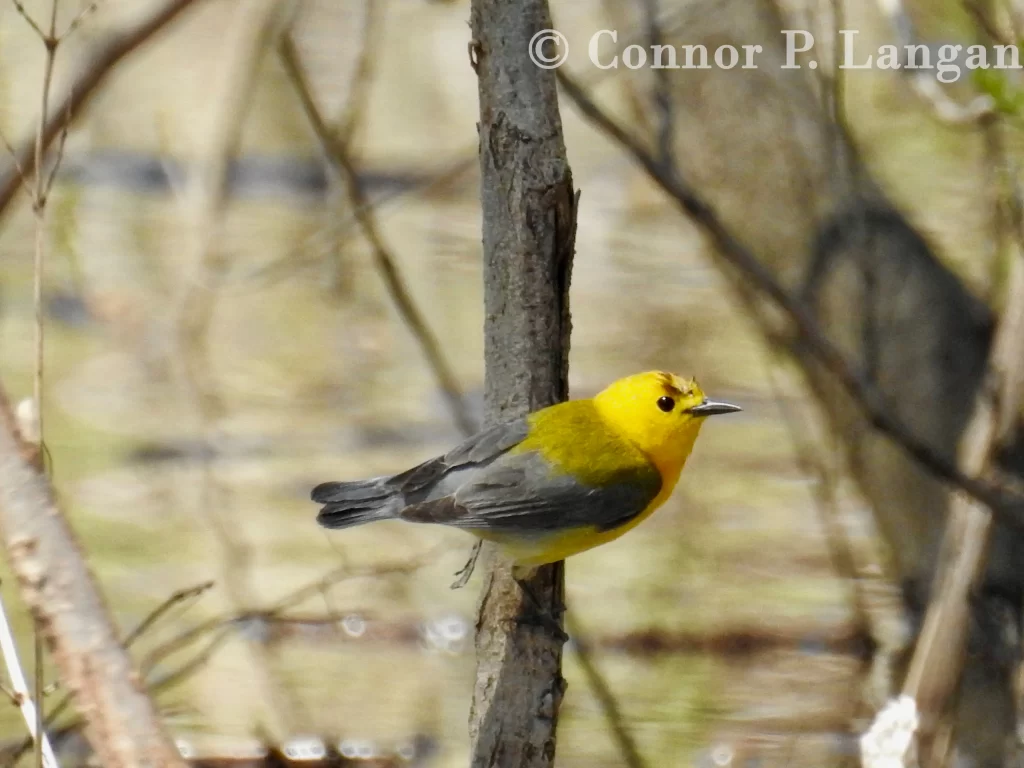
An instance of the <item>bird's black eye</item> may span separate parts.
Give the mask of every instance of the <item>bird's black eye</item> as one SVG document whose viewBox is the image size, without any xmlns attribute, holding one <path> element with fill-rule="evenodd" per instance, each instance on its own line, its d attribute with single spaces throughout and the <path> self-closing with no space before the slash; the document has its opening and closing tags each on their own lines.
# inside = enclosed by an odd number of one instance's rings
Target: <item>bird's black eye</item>
<svg viewBox="0 0 1024 768">
<path fill-rule="evenodd" d="M 675 405 L 675 401 L 673 398 L 666 396 L 661 396 L 657 402 L 657 406 L 663 411 L 667 413 L 672 411 Z"/>
</svg>

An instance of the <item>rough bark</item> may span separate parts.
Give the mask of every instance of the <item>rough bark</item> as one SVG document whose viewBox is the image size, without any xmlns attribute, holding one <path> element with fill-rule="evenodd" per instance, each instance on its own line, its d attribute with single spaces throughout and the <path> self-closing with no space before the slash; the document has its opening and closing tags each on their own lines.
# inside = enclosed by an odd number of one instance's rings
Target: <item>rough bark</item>
<svg viewBox="0 0 1024 768">
<path fill-rule="evenodd" d="M 31 464 L 9 417 L 0 420 L 0 535 L 10 566 L 19 581 L 22 598 L 29 607 L 58 667 L 62 686 L 74 695 L 76 706 L 86 722 L 86 735 L 101 764 L 107 768 L 185 768 L 178 751 L 163 730 L 158 715 L 120 641 L 111 616 L 74 535 L 54 501 L 48 482 Z M 0 399 L 0 409 L 10 412 L 5 399 Z"/>
<path fill-rule="evenodd" d="M 470 53 L 479 77 L 480 120 L 479 128 L 483 225 L 485 304 L 486 419 L 490 422 L 522 414 L 566 398 L 569 339 L 568 291 L 573 252 L 575 209 L 571 176 L 566 157 L 553 73 L 534 67 L 528 55 L 531 36 L 552 26 L 547 0 L 473 0 L 471 21 L 473 40 Z M 552 766 L 558 713 L 564 687 L 561 671 L 562 641 L 551 629 L 521 622 L 535 612 L 506 566 L 496 563 L 487 575 L 481 600 L 476 639 L 478 665 L 470 723 L 472 766 Z M 525 583 L 549 614 L 557 616 L 563 593 L 563 566 L 558 564 L 541 568 Z"/>
<path fill-rule="evenodd" d="M 900 420 L 952 462 L 971 415 L 969 404 L 982 384 L 992 335 L 992 315 L 939 260 L 930 247 L 871 181 L 848 138 L 836 127 L 808 69 L 785 69 L 782 29 L 806 27 L 784 21 L 769 0 L 700 0 L 688 4 L 663 33 L 666 44 L 707 46 L 759 44 L 764 47 L 755 70 L 692 69 L 671 78 L 674 148 L 681 174 L 708 200 L 729 230 L 771 271 L 777 281 L 813 306 L 821 326 L 846 355 L 850 365 L 866 373 L 887 397 Z M 922 609 L 928 598 L 950 502 L 948 488 L 885 436 L 874 430 L 860 408 L 793 338 L 790 343 L 846 452 L 849 466 L 871 504 L 912 608 Z M 1004 738 L 1012 731 L 1013 717 L 1009 669 L 1000 643 L 990 634 L 976 636 L 960 695 L 959 744 L 982 766 L 1001 765 Z M 1009 596 L 1011 604 L 1019 605 L 1024 578 L 1021 535 L 998 526 L 994 532 L 985 590 Z M 742 276 L 726 265 L 725 271 L 758 312 L 763 308 Z M 1007 457 L 1008 467 L 1020 475 L 1020 451 Z M 778 331 L 771 315 L 765 312 L 766 327 Z M 995 626 L 981 617 L 976 626 Z"/>
</svg>

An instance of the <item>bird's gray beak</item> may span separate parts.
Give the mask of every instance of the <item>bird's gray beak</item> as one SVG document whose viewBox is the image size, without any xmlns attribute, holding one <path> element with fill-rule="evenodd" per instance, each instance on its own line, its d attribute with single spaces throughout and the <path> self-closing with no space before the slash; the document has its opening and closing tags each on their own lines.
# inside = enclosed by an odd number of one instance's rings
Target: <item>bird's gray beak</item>
<svg viewBox="0 0 1024 768">
<path fill-rule="evenodd" d="M 723 402 L 719 402 L 706 399 L 700 404 L 688 409 L 689 413 L 698 416 L 708 416 L 738 412 L 743 409 L 738 406 Z"/>
</svg>

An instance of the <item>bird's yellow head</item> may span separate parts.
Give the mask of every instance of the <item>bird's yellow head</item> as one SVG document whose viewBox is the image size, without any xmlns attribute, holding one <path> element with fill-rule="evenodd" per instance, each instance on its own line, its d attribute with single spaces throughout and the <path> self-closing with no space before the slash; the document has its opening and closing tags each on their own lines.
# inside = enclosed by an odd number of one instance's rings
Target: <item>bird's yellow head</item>
<svg viewBox="0 0 1024 768">
<path fill-rule="evenodd" d="M 709 400 L 695 380 L 660 371 L 653 371 L 633 375 L 614 382 L 593 398 L 596 408 L 606 422 L 640 449 L 665 473 L 678 474 L 692 449 L 701 426 L 707 416 L 733 412 L 741 410 L 738 406 Z"/>
</svg>

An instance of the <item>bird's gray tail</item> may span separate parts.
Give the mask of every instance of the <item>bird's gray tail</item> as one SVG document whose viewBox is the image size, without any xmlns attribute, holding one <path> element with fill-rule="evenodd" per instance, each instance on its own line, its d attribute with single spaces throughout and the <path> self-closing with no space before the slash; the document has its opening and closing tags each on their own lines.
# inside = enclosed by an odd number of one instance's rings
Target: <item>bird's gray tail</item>
<svg viewBox="0 0 1024 768">
<path fill-rule="evenodd" d="M 390 483 L 391 477 L 380 477 L 368 480 L 352 482 L 329 482 L 318 485 L 312 490 L 311 497 L 313 501 L 324 505 L 318 514 L 317 520 L 320 525 L 330 529 L 345 528 L 373 521 L 396 518 L 405 506 L 402 493 Z"/>
</svg>

